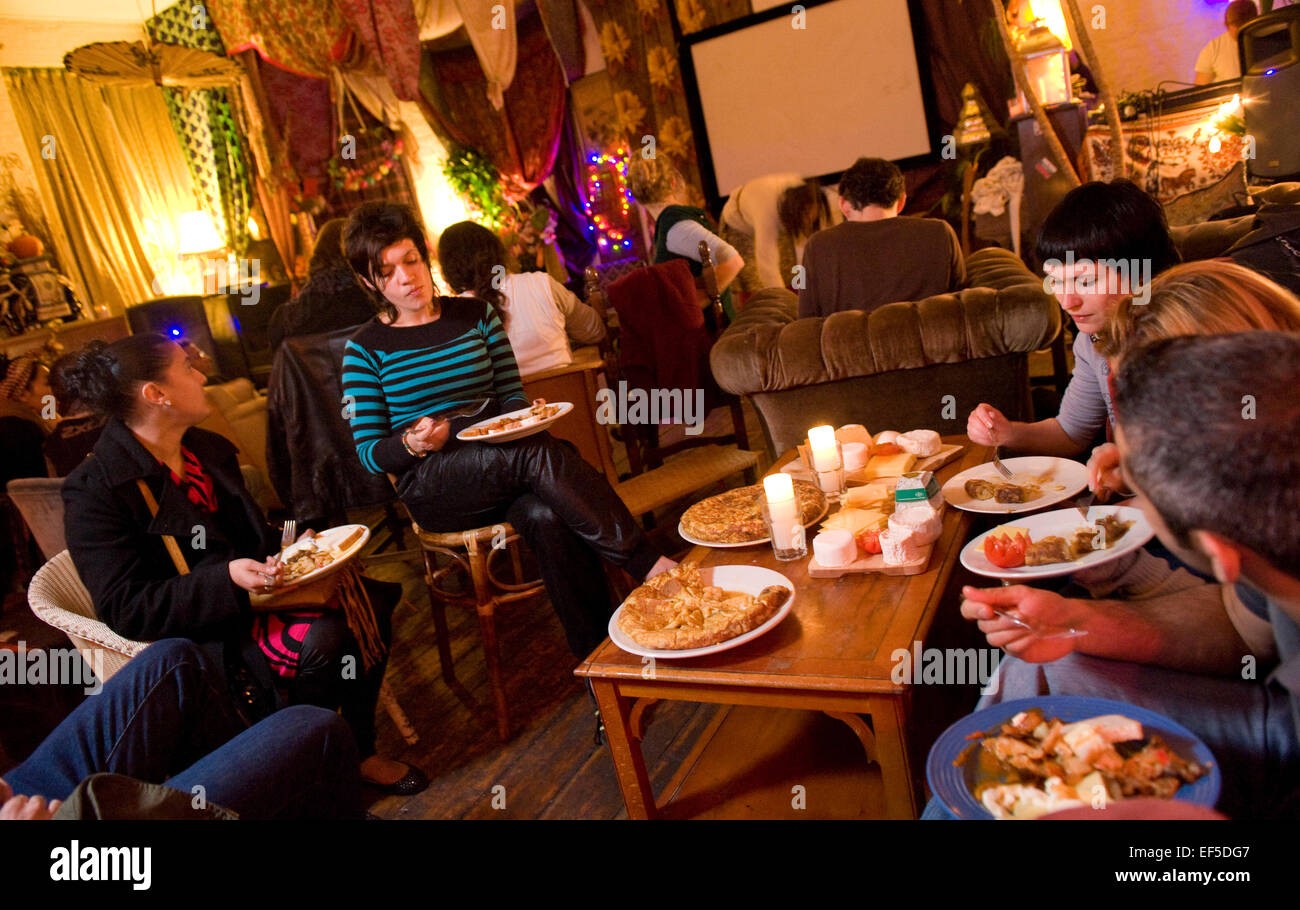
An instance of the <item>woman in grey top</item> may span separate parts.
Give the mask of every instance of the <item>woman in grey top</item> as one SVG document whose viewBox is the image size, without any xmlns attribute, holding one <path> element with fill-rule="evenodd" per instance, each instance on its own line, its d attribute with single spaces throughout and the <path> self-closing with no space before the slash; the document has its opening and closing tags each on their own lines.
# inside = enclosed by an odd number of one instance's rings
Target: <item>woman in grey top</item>
<svg viewBox="0 0 1300 910">
<path fill-rule="evenodd" d="M 1005 446 L 1024 453 L 1071 457 L 1083 454 L 1101 430 L 1114 421 L 1107 360 L 1094 349 L 1094 335 L 1105 327 L 1121 300 L 1132 295 L 1141 301 L 1153 276 L 1180 261 L 1162 209 L 1156 201 L 1127 179 L 1109 183 L 1091 182 L 1070 191 L 1048 215 L 1040 231 L 1036 250 L 1046 275 L 1045 284 L 1075 323 L 1074 370 L 1056 417 L 1034 422 L 1012 421 L 986 402 L 977 406 L 968 417 L 968 435 L 976 444 Z"/>
</svg>

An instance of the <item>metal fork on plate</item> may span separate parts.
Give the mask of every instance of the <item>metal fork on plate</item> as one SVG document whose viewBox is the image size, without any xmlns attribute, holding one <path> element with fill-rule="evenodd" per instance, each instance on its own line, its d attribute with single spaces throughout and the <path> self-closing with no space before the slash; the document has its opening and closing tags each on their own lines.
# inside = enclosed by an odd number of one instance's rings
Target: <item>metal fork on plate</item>
<svg viewBox="0 0 1300 910">
<path fill-rule="evenodd" d="M 1008 480 L 1014 480 L 1014 475 L 1001 461 L 999 456 L 1000 446 L 995 446 L 993 452 L 992 463 L 994 467 L 1002 476 Z"/>
</svg>

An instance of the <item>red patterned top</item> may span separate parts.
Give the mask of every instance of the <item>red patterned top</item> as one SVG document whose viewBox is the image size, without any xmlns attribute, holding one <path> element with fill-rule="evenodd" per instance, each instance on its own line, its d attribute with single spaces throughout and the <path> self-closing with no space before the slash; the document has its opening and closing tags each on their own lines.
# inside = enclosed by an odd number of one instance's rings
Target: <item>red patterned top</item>
<svg viewBox="0 0 1300 910">
<path fill-rule="evenodd" d="M 168 469 L 171 481 L 181 487 L 189 499 L 193 503 L 206 513 L 215 513 L 217 506 L 213 482 L 194 454 L 183 446 L 181 450 L 184 462 L 186 474 L 182 477 L 169 467 Z"/>
</svg>

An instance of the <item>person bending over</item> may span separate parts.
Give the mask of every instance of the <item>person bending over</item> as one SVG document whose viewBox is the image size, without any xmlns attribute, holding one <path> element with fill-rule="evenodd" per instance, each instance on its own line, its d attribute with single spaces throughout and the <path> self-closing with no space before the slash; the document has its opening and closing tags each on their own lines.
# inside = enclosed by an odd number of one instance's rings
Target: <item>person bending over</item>
<svg viewBox="0 0 1300 910">
<path fill-rule="evenodd" d="M 410 207 L 371 201 L 354 210 L 343 235 L 346 253 L 361 281 L 377 295 L 379 314 L 356 333 L 346 346 L 341 379 L 346 401 L 354 402 L 351 424 L 358 456 L 368 471 L 393 475 L 398 494 L 420 527 L 439 532 L 465 530 L 506 520 L 516 528 L 537 558 L 544 582 L 574 655 L 584 657 L 603 641 L 612 608 L 601 561 L 602 557 L 639 580 L 673 565 L 653 548 L 607 481 L 570 446 L 543 432 L 500 444 L 457 440 L 455 432 L 476 421 L 529 406 L 507 336 L 492 305 L 476 298 L 435 296 L 424 230 Z M 440 413 L 488 398 L 490 407 L 476 416 L 447 420 Z"/>
<path fill-rule="evenodd" d="M 755 282 L 747 268 L 739 277 L 746 290 L 755 291 L 773 287 L 785 287 L 791 284 L 792 276 L 782 273 L 779 240 L 782 231 L 789 236 L 794 249 L 795 264 L 801 263 L 808 239 L 818 231 L 843 221 L 838 198 L 832 190 L 823 187 L 815 180 L 806 180 L 794 172 L 759 176 L 732 190 L 720 218 L 725 236 L 739 243 L 743 240 L 753 244 Z"/>
<path fill-rule="evenodd" d="M 685 180 L 677 169 L 657 159 L 637 158 L 628 166 L 627 179 L 631 193 L 653 223 L 653 262 L 657 264 L 676 259 L 686 259 L 696 278 L 703 272 L 698 246 L 703 240 L 709 248 L 726 320 L 734 319 L 735 309 L 729 287 L 744 267 L 744 260 L 734 248 L 718 236 L 716 227 L 705 210 L 687 204 Z"/>
</svg>

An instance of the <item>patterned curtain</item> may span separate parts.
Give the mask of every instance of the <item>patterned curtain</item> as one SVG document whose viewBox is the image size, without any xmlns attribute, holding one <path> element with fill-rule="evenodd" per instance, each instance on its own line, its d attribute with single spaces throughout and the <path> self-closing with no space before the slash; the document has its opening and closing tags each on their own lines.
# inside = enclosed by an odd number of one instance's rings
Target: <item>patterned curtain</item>
<svg viewBox="0 0 1300 910">
<path fill-rule="evenodd" d="M 695 202 L 703 204 L 694 140 L 678 63 L 678 54 L 667 5 L 659 0 L 588 0 L 613 91 L 613 104 L 606 123 L 593 124 L 601 140 L 611 147 L 624 140 L 635 155 L 642 146 L 642 136 L 654 136 L 657 154 L 663 154 L 683 173 Z M 677 17 L 683 36 L 749 14 L 752 10 L 749 0 L 675 0 Z"/>
<path fill-rule="evenodd" d="M 229 248 L 242 255 L 250 241 L 247 226 L 251 209 L 248 158 L 232 115 L 231 102 L 227 89 L 194 90 L 187 92 L 178 89 L 164 88 L 167 106 L 203 207 L 212 218 L 218 232 L 225 237 Z M 150 37 L 156 41 L 225 55 L 225 48 L 217 31 L 205 17 L 199 18 L 190 3 L 184 0 L 145 22 Z"/>
<path fill-rule="evenodd" d="M 352 37 L 340 7 L 336 3 L 313 0 L 206 0 L 206 6 L 230 54 L 250 49 L 255 49 L 260 57 L 289 72 L 319 78 L 327 77 L 332 64 L 345 59 L 350 49 Z"/>
<path fill-rule="evenodd" d="M 347 20 L 358 34 L 368 53 L 370 59 L 381 67 L 398 98 L 402 100 L 414 100 L 418 97 L 421 50 L 419 40 L 419 27 L 411 0 L 339 0 L 339 6 Z"/>
<path fill-rule="evenodd" d="M 430 66 L 422 76 L 421 87 L 426 112 L 453 141 L 478 149 L 492 161 L 506 182 L 507 195 L 520 199 L 546 178 L 553 166 L 565 113 L 566 86 L 564 76 L 538 15 L 534 14 L 518 22 L 518 53 L 514 80 L 504 94 L 502 109 L 496 111 L 485 100 L 488 83 L 473 49 L 468 47 L 430 55 Z"/>
</svg>

